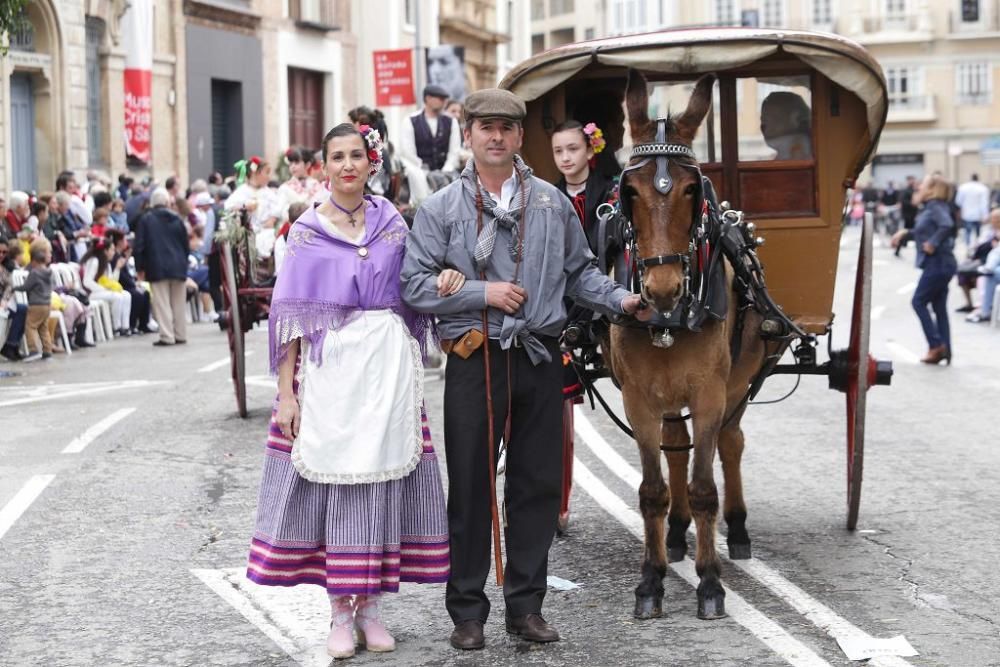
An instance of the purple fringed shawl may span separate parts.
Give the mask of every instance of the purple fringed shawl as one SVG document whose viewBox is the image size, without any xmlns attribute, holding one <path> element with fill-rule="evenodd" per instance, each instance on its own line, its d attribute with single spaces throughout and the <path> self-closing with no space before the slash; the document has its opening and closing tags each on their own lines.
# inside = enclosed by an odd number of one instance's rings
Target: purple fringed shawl
<svg viewBox="0 0 1000 667">
<path fill-rule="evenodd" d="M 317 216 L 315 207 L 309 209 L 295 221 L 288 236 L 286 256 L 272 295 L 269 320 L 270 372 L 276 374 L 291 342 L 303 337 L 310 342 L 310 359 L 318 365 L 322 363 L 323 341 L 327 332 L 338 329 L 359 317 L 363 311 L 389 309 L 400 315 L 425 354 L 431 319 L 412 310 L 403 303 L 400 296 L 400 275 L 408 227 L 392 204 L 381 196 L 366 196 L 365 222 L 366 230 L 360 245 L 355 245 L 328 232 Z"/>
</svg>

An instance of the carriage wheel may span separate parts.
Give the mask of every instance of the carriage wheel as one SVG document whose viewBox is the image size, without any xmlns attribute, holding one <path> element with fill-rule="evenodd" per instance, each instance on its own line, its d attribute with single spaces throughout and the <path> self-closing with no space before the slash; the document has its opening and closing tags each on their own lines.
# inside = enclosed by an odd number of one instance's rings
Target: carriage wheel
<svg viewBox="0 0 1000 667">
<path fill-rule="evenodd" d="M 236 398 L 238 414 L 243 418 L 247 418 L 246 383 L 244 333 L 239 303 L 238 289 L 232 247 L 226 242 L 222 247 L 220 260 L 222 264 L 224 283 L 222 293 L 227 316 L 227 332 L 229 343 L 231 359 L 231 374 Z"/>
<path fill-rule="evenodd" d="M 848 371 L 846 391 L 847 423 L 847 530 L 854 530 L 858 520 L 862 482 L 867 391 L 873 383 L 877 362 L 869 356 L 873 233 L 874 225 L 871 214 L 866 214 L 863 220 L 855 284 L 848 361 Z"/>
</svg>

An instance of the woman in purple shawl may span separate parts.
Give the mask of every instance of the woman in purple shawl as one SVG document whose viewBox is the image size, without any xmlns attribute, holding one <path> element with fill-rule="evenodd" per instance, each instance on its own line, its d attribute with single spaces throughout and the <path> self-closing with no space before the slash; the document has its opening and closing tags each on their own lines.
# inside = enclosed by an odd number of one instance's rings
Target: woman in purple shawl
<svg viewBox="0 0 1000 667">
<path fill-rule="evenodd" d="M 350 657 L 355 651 L 354 631 L 370 651 L 393 651 L 396 644 L 379 617 L 380 594 L 398 591 L 400 582 L 446 583 L 449 571 L 448 535 L 443 487 L 423 408 L 421 347 L 428 338 L 428 319 L 409 310 L 399 298 L 399 279 L 408 228 L 388 199 L 362 194 L 367 178 L 380 167 L 381 141 L 376 130 L 344 124 L 332 129 L 323 141 L 324 168 L 330 180 L 331 198 L 308 209 L 290 229 L 285 260 L 273 293 L 269 321 L 270 368 L 278 377 L 278 394 L 271 419 L 247 575 L 256 584 L 288 586 L 307 583 L 325 586 L 331 601 L 332 621 L 326 648 L 332 657 Z M 445 271 L 438 277 L 441 295 L 455 294 L 465 281 L 458 272 Z"/>
</svg>

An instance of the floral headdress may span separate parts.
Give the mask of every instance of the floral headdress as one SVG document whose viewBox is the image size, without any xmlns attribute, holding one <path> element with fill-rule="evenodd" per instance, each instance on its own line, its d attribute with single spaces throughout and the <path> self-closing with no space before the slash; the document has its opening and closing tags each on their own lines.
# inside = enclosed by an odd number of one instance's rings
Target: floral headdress
<svg viewBox="0 0 1000 667">
<path fill-rule="evenodd" d="M 604 149 L 606 145 L 606 141 L 603 138 L 603 132 L 595 123 L 591 122 L 583 126 L 583 132 L 587 138 L 589 144 L 595 155 L 601 153 Z"/>
<path fill-rule="evenodd" d="M 381 170 L 383 161 L 382 157 L 384 145 L 382 139 L 378 130 L 371 126 L 363 124 L 358 127 L 360 133 L 364 139 L 368 150 L 368 155 L 371 165 L 369 172 L 369 176 L 375 175 Z"/>
<path fill-rule="evenodd" d="M 233 164 L 237 177 L 237 185 L 241 185 L 249 176 L 255 174 L 262 165 L 264 161 L 258 156 L 252 156 L 248 159 L 239 161 Z"/>
</svg>

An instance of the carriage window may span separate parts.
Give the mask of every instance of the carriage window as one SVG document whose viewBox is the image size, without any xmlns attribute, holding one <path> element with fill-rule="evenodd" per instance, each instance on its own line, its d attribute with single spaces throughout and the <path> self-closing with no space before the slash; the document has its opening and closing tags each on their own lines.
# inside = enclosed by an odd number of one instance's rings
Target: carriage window
<svg viewBox="0 0 1000 667">
<path fill-rule="evenodd" d="M 812 135 L 812 103 L 809 76 L 769 76 L 745 80 L 746 92 L 739 105 L 739 158 L 741 162 L 752 161 L 782 161 L 811 160 L 813 156 Z"/>
<path fill-rule="evenodd" d="M 693 146 L 699 161 L 703 163 L 713 163 L 722 161 L 720 118 L 718 113 L 719 103 L 719 85 L 717 80 L 713 88 L 713 103 L 697 133 Z M 657 82 L 654 86 L 649 99 L 650 106 L 649 113 L 651 118 L 665 117 L 668 113 L 675 116 L 681 114 L 686 108 L 690 97 L 694 89 L 694 82 Z"/>
</svg>

